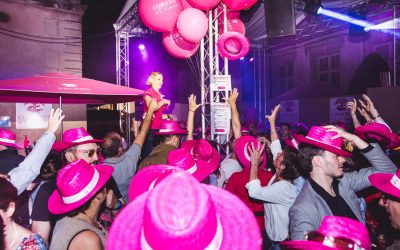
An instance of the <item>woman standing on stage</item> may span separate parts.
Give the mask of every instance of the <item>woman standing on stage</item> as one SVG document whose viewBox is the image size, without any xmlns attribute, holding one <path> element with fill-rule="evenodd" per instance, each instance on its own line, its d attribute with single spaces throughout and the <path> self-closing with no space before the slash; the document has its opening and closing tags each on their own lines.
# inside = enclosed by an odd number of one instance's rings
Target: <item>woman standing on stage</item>
<svg viewBox="0 0 400 250">
<path fill-rule="evenodd" d="M 163 75 L 159 72 L 152 72 L 149 77 L 146 83 L 150 88 L 145 91 L 143 95 L 144 97 L 144 113 L 146 113 L 150 102 L 153 99 L 157 101 L 159 108 L 156 112 L 155 110 L 149 132 L 142 150 L 142 158 L 146 157 L 152 150 L 154 142 L 154 133 L 160 129 L 162 120 L 163 118 L 166 119 L 170 118 L 169 115 L 163 115 L 163 113 L 171 103 L 171 101 L 167 99 L 164 99 L 162 94 L 160 90 L 163 84 Z"/>
</svg>

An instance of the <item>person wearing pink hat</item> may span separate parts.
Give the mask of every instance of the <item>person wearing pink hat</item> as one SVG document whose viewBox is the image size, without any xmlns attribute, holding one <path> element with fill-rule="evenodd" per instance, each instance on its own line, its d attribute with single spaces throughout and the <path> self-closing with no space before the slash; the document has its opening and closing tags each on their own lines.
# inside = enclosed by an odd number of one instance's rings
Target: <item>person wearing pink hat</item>
<svg viewBox="0 0 400 250">
<path fill-rule="evenodd" d="M 299 240 L 304 238 L 308 232 L 316 230 L 320 225 L 323 218 L 327 215 L 343 216 L 360 221 L 363 221 L 360 205 L 355 192 L 370 186 L 368 178 L 372 173 L 393 173 L 398 169 L 379 147 L 367 143 L 355 135 L 333 126 L 324 126 L 326 127 L 312 126 L 306 137 L 299 135 L 295 138 L 301 142 L 299 146 L 299 159 L 301 169 L 304 175 L 308 175 L 308 179 L 289 212 L 290 222 L 290 230 L 292 239 Z M 350 153 L 342 149 L 343 139 L 354 144 L 367 159 L 370 163 L 372 167 L 362 169 L 356 172 L 352 172 L 344 173 L 343 166 L 345 162 L 345 158 L 351 156 Z"/>
<path fill-rule="evenodd" d="M 0 174 L 6 174 L 13 169 L 19 165 L 25 158 L 24 156 L 20 155 L 19 155 L 17 150 L 22 148 L 23 147 L 17 144 L 16 143 L 16 135 L 11 131 L 4 129 L 0 129 L 0 162 L 2 162 L 1 166 L 0 167 Z"/>
<path fill-rule="evenodd" d="M 367 229 L 364 224 L 356 220 L 338 216 L 325 216 L 320 226 L 317 231 L 312 231 L 307 234 L 307 240 L 303 240 L 289 241 L 281 243 L 281 248 L 284 250 L 308 250 L 312 249 L 325 250 L 370 250 L 371 246 L 370 237 Z"/>
<path fill-rule="evenodd" d="M 61 220 L 57 221 L 53 234 L 52 241 L 50 247 L 51 250 L 78 249 L 104 249 L 107 233 L 97 220 L 99 214 L 99 210 L 109 194 L 106 189 L 106 183 L 111 177 L 114 170 L 112 166 L 102 165 L 92 166 L 82 159 L 64 166 L 59 172 L 56 180 L 57 188 L 50 197 L 48 203 L 48 208 L 51 213 L 56 214 L 63 214 L 65 215 Z"/>
<path fill-rule="evenodd" d="M 190 126 L 191 131 L 189 132 L 188 130 L 180 128 L 178 121 L 168 120 L 162 120 L 160 129 L 154 134 L 160 138 L 160 144 L 154 148 L 152 152 L 145 158 L 142 161 L 139 166 L 137 171 L 139 171 L 143 168 L 151 165 L 160 164 L 166 164 L 167 162 L 168 153 L 173 150 L 179 148 L 182 136 L 188 134 L 193 135 L 193 126 Z M 189 119 L 194 119 L 194 114 L 200 105 L 196 104 L 196 96 L 192 95 L 188 97 L 189 104 L 188 117 L 188 129 L 190 124 L 194 122 L 190 122 Z"/>
<path fill-rule="evenodd" d="M 107 250 L 130 250 L 134 249 L 173 250 L 179 249 L 202 250 L 206 249 L 225 250 L 237 249 L 260 250 L 262 241 L 255 217 L 249 209 L 236 197 L 228 192 L 213 186 L 201 184 L 192 176 L 184 172 L 177 172 L 169 175 L 151 190 L 139 196 L 121 211 L 112 225 L 107 240 Z"/>
<path fill-rule="evenodd" d="M 384 207 L 389 215 L 389 219 L 393 228 L 400 231 L 400 169 L 394 174 L 388 174 L 382 173 L 372 174 L 369 178 L 372 185 L 380 191 L 382 192 L 381 199 L 380 197 L 379 204 L 380 206 Z M 400 249 L 400 240 L 396 240 L 388 249 L 393 250 Z"/>
</svg>

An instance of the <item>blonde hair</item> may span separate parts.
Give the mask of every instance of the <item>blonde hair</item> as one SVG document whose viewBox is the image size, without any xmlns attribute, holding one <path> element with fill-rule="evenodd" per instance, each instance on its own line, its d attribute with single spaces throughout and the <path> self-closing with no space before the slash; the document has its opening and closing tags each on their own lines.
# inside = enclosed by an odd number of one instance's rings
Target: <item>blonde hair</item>
<svg viewBox="0 0 400 250">
<path fill-rule="evenodd" d="M 146 85 L 151 86 L 153 82 L 153 81 L 157 75 L 161 75 L 162 77 L 162 73 L 158 72 L 152 72 L 149 76 L 147 82 L 146 80 Z"/>
</svg>

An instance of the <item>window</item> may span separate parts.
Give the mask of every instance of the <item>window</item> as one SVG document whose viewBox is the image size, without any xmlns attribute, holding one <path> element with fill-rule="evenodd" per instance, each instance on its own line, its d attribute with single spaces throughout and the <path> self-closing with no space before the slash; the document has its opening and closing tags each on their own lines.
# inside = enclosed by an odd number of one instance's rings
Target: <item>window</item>
<svg viewBox="0 0 400 250">
<path fill-rule="evenodd" d="M 289 64 L 285 65 L 282 65 L 278 67 L 278 82 L 277 80 L 278 86 L 274 86 L 272 93 L 273 97 L 275 97 L 283 94 L 294 87 L 294 69 L 293 64 Z"/>
<path fill-rule="evenodd" d="M 336 55 L 332 55 L 321 57 L 318 60 L 318 64 L 319 68 L 318 73 L 318 81 L 321 83 L 327 83 L 334 87 L 339 88 L 340 88 L 340 57 L 337 53 Z"/>
</svg>

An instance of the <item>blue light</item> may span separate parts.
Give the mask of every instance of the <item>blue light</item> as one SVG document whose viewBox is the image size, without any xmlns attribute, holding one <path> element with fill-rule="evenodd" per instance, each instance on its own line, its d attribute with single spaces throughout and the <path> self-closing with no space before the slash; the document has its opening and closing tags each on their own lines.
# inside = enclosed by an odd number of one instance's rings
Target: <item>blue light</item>
<svg viewBox="0 0 400 250">
<path fill-rule="evenodd" d="M 347 15 L 336 12 L 330 10 L 324 9 L 321 7 L 320 7 L 317 12 L 317 14 L 321 14 L 327 16 L 340 20 L 348 22 L 362 27 L 367 28 L 374 26 L 375 24 L 373 23 L 351 17 Z"/>
<path fill-rule="evenodd" d="M 243 61 L 244 59 L 244 57 L 242 57 L 239 59 Z"/>
</svg>

